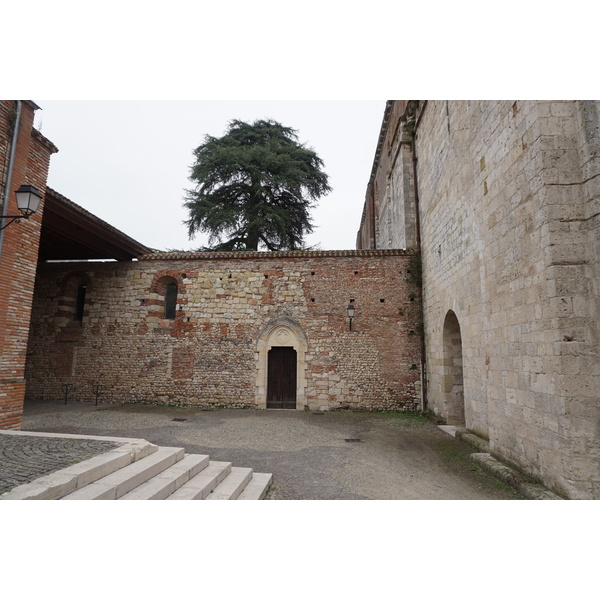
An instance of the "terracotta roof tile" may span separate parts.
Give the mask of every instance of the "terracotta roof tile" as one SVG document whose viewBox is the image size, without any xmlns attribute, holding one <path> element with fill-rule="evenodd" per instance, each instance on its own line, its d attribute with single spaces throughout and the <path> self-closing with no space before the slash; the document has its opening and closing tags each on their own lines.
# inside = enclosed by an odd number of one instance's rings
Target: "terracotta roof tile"
<svg viewBox="0 0 600 600">
<path fill-rule="evenodd" d="M 252 260 L 286 258 L 315 258 L 363 256 L 390 256 L 409 255 L 414 254 L 414 251 L 401 249 L 391 249 L 387 250 L 345 250 L 311 251 L 304 250 L 263 252 L 245 251 L 217 252 L 158 252 L 143 255 L 138 258 L 139 261 L 176 260 L 204 260 L 227 259 L 247 259 Z"/>
</svg>

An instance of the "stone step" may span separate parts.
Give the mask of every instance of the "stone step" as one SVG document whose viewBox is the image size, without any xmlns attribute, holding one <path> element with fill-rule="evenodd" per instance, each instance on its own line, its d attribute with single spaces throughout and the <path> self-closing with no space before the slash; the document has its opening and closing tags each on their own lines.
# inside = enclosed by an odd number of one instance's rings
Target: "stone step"
<svg viewBox="0 0 600 600">
<path fill-rule="evenodd" d="M 206 500 L 236 500 L 253 477 L 253 472 L 251 468 L 232 467 L 229 474 L 206 498 Z"/>
<path fill-rule="evenodd" d="M 139 486 L 182 459 L 184 455 L 184 448 L 159 447 L 156 451 L 149 456 L 122 468 L 72 493 L 62 497 L 63 500 L 100 499 L 117 499 Z"/>
<path fill-rule="evenodd" d="M 182 486 L 166 499 L 171 500 L 194 500 L 196 499 L 203 500 L 230 474 L 232 467 L 230 462 L 210 461 L 206 468 Z"/>
<path fill-rule="evenodd" d="M 159 447 L 143 439 L 109 438 L 96 437 L 121 443 L 117 448 L 39 478 L 30 483 L 22 485 L 2 495 L 1 499 L 115 499 L 132 500 L 155 499 L 263 499 L 272 480 L 272 474 L 253 473 L 252 469 L 233 467 L 230 462 L 211 461 L 207 455 L 186 454 L 183 448 Z"/>
<path fill-rule="evenodd" d="M 183 459 L 159 473 L 151 479 L 122 496 L 118 500 L 159 500 L 166 499 L 183 485 L 207 467 L 209 463 L 209 455 L 202 455 L 186 454 Z"/>
<path fill-rule="evenodd" d="M 253 473 L 252 478 L 238 497 L 238 500 L 263 500 L 272 481 L 272 474 L 268 473 Z"/>
</svg>

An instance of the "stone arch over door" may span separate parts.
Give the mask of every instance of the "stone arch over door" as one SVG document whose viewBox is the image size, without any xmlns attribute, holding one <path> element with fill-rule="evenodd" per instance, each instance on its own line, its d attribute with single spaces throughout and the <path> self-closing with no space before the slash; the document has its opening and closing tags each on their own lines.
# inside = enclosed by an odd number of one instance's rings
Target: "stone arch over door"
<svg viewBox="0 0 600 600">
<path fill-rule="evenodd" d="M 290 348 L 296 351 L 296 409 L 303 409 L 307 405 L 306 390 L 306 365 L 305 360 L 308 344 L 306 336 L 299 324 L 288 317 L 279 317 L 272 320 L 264 326 L 259 335 L 257 345 L 257 357 L 258 361 L 257 370 L 256 401 L 257 408 L 267 409 L 267 401 L 269 351 L 274 348 Z"/>
<path fill-rule="evenodd" d="M 462 337 L 458 319 L 454 311 L 449 310 L 445 318 L 443 329 L 443 365 L 442 390 L 444 397 L 444 415 L 449 425 L 465 425 L 465 407 L 464 398 L 463 365 Z"/>
</svg>

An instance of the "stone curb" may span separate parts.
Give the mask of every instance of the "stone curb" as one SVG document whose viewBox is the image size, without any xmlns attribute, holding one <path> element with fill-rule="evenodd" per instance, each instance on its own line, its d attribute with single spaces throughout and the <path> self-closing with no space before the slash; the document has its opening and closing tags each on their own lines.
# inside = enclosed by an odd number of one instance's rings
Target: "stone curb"
<svg viewBox="0 0 600 600">
<path fill-rule="evenodd" d="M 86 439 L 103 441 L 107 441 L 127 443 L 131 442 L 135 440 L 140 441 L 135 438 L 112 437 L 80 434 L 65 434 L 61 433 L 39 432 L 7 430 L 0 430 L 0 435 L 26 436 L 59 438 L 72 439 Z"/>
<path fill-rule="evenodd" d="M 490 450 L 488 441 L 474 434 L 464 432 L 457 437 L 468 443 L 477 449 L 481 453 L 489 453 Z"/>
<path fill-rule="evenodd" d="M 151 454 L 156 451 L 158 447 L 143 439 L 115 438 L 96 436 L 53 434 L 48 434 L 49 437 L 63 437 L 75 439 L 92 439 L 123 442 L 121 446 L 42 477 L 17 487 L 1 495 L 0 500 L 28 500 L 57 499 L 75 491 L 104 476 Z M 32 435 L 46 436 L 46 434 L 37 433 Z M 19 434 L 22 432 L 11 432 L 11 434 Z"/>
<path fill-rule="evenodd" d="M 474 453 L 470 455 L 471 459 L 485 471 L 501 481 L 517 489 L 525 498 L 535 500 L 562 500 L 562 498 L 548 490 L 543 486 L 528 479 L 509 467 L 503 464 L 488 453 Z"/>
<path fill-rule="evenodd" d="M 527 499 L 538 500 L 564 500 L 560 496 L 556 495 L 540 484 L 531 480 L 514 469 L 504 464 L 490 454 L 488 441 L 472 433 L 470 433 L 461 428 L 449 426 L 438 426 L 439 428 L 469 444 L 480 451 L 470 455 L 471 460 L 477 464 L 485 471 L 497 479 L 516 489 L 522 495 Z"/>
</svg>

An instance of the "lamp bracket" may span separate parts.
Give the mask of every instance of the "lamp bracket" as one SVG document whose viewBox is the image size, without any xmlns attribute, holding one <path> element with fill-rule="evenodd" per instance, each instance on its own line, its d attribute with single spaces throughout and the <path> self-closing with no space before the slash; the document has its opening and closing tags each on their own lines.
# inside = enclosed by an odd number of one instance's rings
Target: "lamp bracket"
<svg viewBox="0 0 600 600">
<path fill-rule="evenodd" d="M 2 225 L 0 225 L 0 230 L 2 230 L 9 226 L 12 223 L 16 221 L 18 222 L 21 219 L 28 219 L 30 215 L 26 214 L 28 215 L 20 214 L 22 215 L 0 215 L 0 219 L 12 219 L 6 223 Z"/>
</svg>

